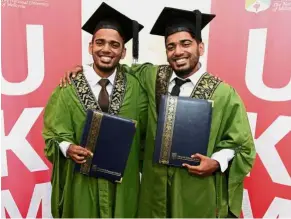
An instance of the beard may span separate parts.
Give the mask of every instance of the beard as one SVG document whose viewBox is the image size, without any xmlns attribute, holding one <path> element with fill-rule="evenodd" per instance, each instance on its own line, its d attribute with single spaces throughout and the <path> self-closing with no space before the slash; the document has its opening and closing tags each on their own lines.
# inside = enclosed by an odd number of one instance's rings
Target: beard
<svg viewBox="0 0 291 219">
<path fill-rule="evenodd" d="M 186 76 L 190 74 L 195 71 L 196 68 L 199 62 L 200 53 L 198 49 L 197 48 L 196 54 L 191 54 L 187 57 L 189 57 L 189 64 L 186 65 L 188 66 L 183 67 L 183 66 L 179 68 L 180 67 L 177 67 L 175 63 L 174 63 L 177 58 L 178 57 L 173 57 L 170 59 L 168 59 L 168 61 L 170 65 L 178 77 L 184 78 Z"/>
<path fill-rule="evenodd" d="M 107 73 L 111 73 L 115 69 L 117 65 L 107 66 L 97 65 L 95 64 L 96 67 L 103 72 Z"/>
<path fill-rule="evenodd" d="M 175 69 L 173 68 L 175 72 L 178 77 L 183 78 L 188 75 L 192 72 L 193 72 L 198 63 L 198 61 L 197 61 L 194 66 L 194 68 L 190 67 L 185 69 Z"/>
<path fill-rule="evenodd" d="M 119 63 L 120 58 L 121 60 L 121 54 L 120 57 L 116 57 L 114 59 L 116 60 L 112 60 L 112 63 L 102 63 L 101 59 L 100 61 L 100 56 L 103 54 L 96 54 L 96 56 L 93 56 L 94 64 L 95 68 L 96 68 L 101 71 L 105 73 L 112 73 L 115 69 Z"/>
</svg>

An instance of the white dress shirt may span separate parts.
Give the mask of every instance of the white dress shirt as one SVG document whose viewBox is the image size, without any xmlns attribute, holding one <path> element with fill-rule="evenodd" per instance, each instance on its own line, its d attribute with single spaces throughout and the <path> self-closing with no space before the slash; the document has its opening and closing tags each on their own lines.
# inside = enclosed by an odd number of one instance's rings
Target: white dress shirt
<svg viewBox="0 0 291 219">
<path fill-rule="evenodd" d="M 187 82 L 183 84 L 180 88 L 180 92 L 179 96 L 190 97 L 195 86 L 203 74 L 206 72 L 201 63 L 199 63 L 200 67 L 198 71 L 193 74 L 189 77 L 188 78 L 192 82 Z M 234 156 L 234 150 L 230 149 L 223 149 L 211 155 L 211 158 L 219 162 L 220 166 L 221 172 L 224 172 L 228 167 L 228 163 Z M 179 77 L 173 72 L 170 82 L 168 92 L 170 94 L 172 90 L 175 85 L 175 80 L 174 80 L 176 77 L 182 80 L 186 80 L 184 79 Z"/>
<path fill-rule="evenodd" d="M 95 71 L 93 68 L 93 66 L 85 65 L 83 67 L 83 73 L 88 82 L 89 85 L 96 99 L 97 101 L 101 90 L 101 86 L 98 82 L 102 79 Z M 113 87 L 116 73 L 116 69 L 107 79 L 108 79 L 110 83 L 106 86 L 106 89 L 108 93 L 110 100 Z M 64 141 L 59 144 L 60 149 L 65 157 L 67 157 L 67 151 L 69 147 L 72 143 Z"/>
</svg>

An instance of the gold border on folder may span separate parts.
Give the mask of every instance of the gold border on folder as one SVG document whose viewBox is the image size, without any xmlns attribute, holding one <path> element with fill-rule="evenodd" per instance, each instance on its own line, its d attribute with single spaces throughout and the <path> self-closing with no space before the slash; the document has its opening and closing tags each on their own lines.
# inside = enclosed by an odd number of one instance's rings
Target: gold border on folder
<svg viewBox="0 0 291 219">
<path fill-rule="evenodd" d="M 162 164 L 168 164 L 169 162 L 171 149 L 172 145 L 172 141 L 174 128 L 176 112 L 178 97 L 172 96 L 167 96 L 166 105 L 165 121 L 164 123 L 162 139 L 161 147 L 160 156 L 159 162 Z"/>
<path fill-rule="evenodd" d="M 101 112 L 97 111 L 93 111 L 93 115 L 92 119 L 89 133 L 87 139 L 85 148 L 91 152 L 94 153 L 95 151 L 95 147 L 99 133 L 103 115 Z M 86 163 L 81 164 L 80 172 L 84 174 L 89 175 L 90 170 L 92 162 L 93 156 L 88 156 L 86 159 Z"/>
</svg>

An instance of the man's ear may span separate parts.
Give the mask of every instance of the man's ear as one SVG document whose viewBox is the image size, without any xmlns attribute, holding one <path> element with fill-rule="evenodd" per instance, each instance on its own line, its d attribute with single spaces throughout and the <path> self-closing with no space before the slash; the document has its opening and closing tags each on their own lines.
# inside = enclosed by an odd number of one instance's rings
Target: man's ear
<svg viewBox="0 0 291 219">
<path fill-rule="evenodd" d="M 203 55 L 205 51 L 204 43 L 202 42 L 198 44 L 198 47 L 200 56 L 204 56 Z"/>
<path fill-rule="evenodd" d="M 124 47 L 122 52 L 121 59 L 124 59 L 126 55 L 126 48 Z"/>
<path fill-rule="evenodd" d="M 92 51 L 93 47 L 93 42 L 90 42 L 88 47 L 88 51 L 90 55 L 93 55 Z"/>
</svg>

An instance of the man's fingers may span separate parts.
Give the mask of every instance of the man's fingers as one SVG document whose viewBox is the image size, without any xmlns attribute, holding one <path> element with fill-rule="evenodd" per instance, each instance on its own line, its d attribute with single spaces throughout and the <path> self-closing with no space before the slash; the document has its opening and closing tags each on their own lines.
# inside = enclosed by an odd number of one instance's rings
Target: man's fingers
<svg viewBox="0 0 291 219">
<path fill-rule="evenodd" d="M 70 147 L 71 154 L 77 155 L 85 157 L 89 156 L 93 157 L 93 153 L 87 149 L 77 145 L 72 145 L 71 149 Z"/>
<path fill-rule="evenodd" d="M 201 176 L 204 174 L 201 170 L 202 169 L 198 166 L 192 166 L 188 164 L 183 164 L 183 166 L 187 168 L 189 173 L 192 174 L 198 175 Z"/>
<path fill-rule="evenodd" d="M 63 84 L 65 88 L 67 86 L 67 82 L 70 82 L 70 80 L 68 80 L 65 78 L 63 78 Z"/>
<path fill-rule="evenodd" d="M 62 83 L 65 88 L 67 84 L 67 80 L 68 81 L 66 77 L 68 73 L 67 71 L 62 78 Z"/>
<path fill-rule="evenodd" d="M 88 154 L 87 150 L 86 150 L 83 148 L 78 148 L 77 150 L 76 148 L 76 153 L 79 155 L 88 156 Z"/>
<path fill-rule="evenodd" d="M 86 150 L 87 156 L 89 156 L 93 157 L 93 153 L 87 149 L 83 148 Z"/>
<path fill-rule="evenodd" d="M 83 66 L 81 65 L 77 65 L 75 69 L 77 73 L 78 72 L 81 72 L 83 70 Z"/>
<path fill-rule="evenodd" d="M 81 164 L 86 163 L 86 160 L 78 161 L 80 160 L 73 159 L 75 163 Z"/>
<path fill-rule="evenodd" d="M 189 164 L 183 163 L 182 166 L 187 168 L 188 170 L 191 166 Z"/>
<path fill-rule="evenodd" d="M 80 161 L 82 161 L 86 158 L 83 156 L 79 156 L 78 154 L 74 154 L 73 156 L 75 160 Z"/>
<path fill-rule="evenodd" d="M 80 146 L 79 146 L 75 149 L 78 149 L 76 151 L 77 153 L 85 156 L 89 156 L 93 157 L 93 153 L 87 149 Z"/>
<path fill-rule="evenodd" d="M 75 69 L 71 72 L 72 77 L 75 78 L 78 73 L 81 72 L 81 69 L 77 68 Z"/>
<path fill-rule="evenodd" d="M 200 166 L 192 166 L 188 164 L 184 163 L 182 166 L 186 167 L 188 170 L 195 171 L 201 171 L 201 170 Z"/>
<path fill-rule="evenodd" d="M 203 160 L 207 158 L 207 157 L 198 153 L 195 154 L 190 157 L 196 159 L 203 161 L 201 160 Z"/>
<path fill-rule="evenodd" d="M 85 158 L 85 156 L 81 156 L 77 154 L 76 155 L 75 153 L 74 158 L 79 161 L 83 161 Z"/>
<path fill-rule="evenodd" d="M 65 87 L 65 85 L 64 78 L 61 78 L 60 81 L 60 87 Z"/>
<path fill-rule="evenodd" d="M 66 73 L 65 80 L 70 84 L 71 84 L 70 77 L 70 75 L 73 73 L 71 71 L 67 71 Z"/>
<path fill-rule="evenodd" d="M 202 176 L 203 174 L 203 172 L 191 170 L 189 170 L 187 171 L 191 174 Z"/>
<path fill-rule="evenodd" d="M 81 72 L 82 72 L 83 69 L 82 66 L 77 65 L 73 71 L 71 73 L 73 78 L 76 77 L 77 74 Z"/>
</svg>

